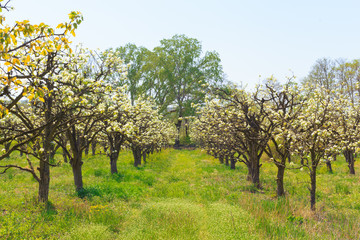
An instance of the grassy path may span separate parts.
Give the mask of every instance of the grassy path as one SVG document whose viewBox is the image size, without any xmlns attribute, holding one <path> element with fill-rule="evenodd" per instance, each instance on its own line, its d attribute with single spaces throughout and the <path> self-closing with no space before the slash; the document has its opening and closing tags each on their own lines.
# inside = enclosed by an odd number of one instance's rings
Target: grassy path
<svg viewBox="0 0 360 240">
<path fill-rule="evenodd" d="M 157 180 L 158 182 L 155 187 L 151 197 L 140 208 L 125 225 L 122 233 L 120 239 L 229 239 L 259 239 L 260 237 L 255 234 L 255 229 L 250 226 L 255 226 L 255 221 L 250 214 L 238 207 L 232 206 L 221 201 L 213 202 L 201 198 L 197 192 L 197 188 L 204 184 L 202 180 L 202 170 L 199 166 L 199 161 L 210 162 L 210 160 L 204 159 L 205 155 L 189 151 L 175 151 L 167 160 L 169 164 L 167 168 L 164 168 Z"/>
</svg>

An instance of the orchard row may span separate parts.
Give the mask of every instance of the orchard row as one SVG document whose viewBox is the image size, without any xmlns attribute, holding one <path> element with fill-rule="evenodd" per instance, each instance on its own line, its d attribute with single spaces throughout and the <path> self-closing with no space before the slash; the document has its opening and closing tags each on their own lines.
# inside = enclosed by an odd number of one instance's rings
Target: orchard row
<svg viewBox="0 0 360 240">
<path fill-rule="evenodd" d="M 218 158 L 222 163 L 230 161 L 232 169 L 236 162 L 244 163 L 248 169 L 248 178 L 257 188 L 261 188 L 260 175 L 261 160 L 263 155 L 267 155 L 277 168 L 278 172 L 276 178 L 278 196 L 284 196 L 285 192 L 283 179 L 287 167 L 295 168 L 307 171 L 310 177 L 310 194 L 311 208 L 315 211 L 316 183 L 316 177 L 319 164 L 323 162 L 327 164 L 329 171 L 332 171 L 331 162 L 339 154 L 343 153 L 348 164 L 350 174 L 355 174 L 354 164 L 355 160 L 355 154 L 360 148 L 360 125 L 359 70 L 359 65 L 357 61 L 354 69 L 346 62 L 349 67 L 346 72 L 338 70 L 338 73 L 343 73 L 341 79 L 332 78 L 332 89 L 322 81 L 305 81 L 301 84 L 297 84 L 290 79 L 287 83 L 281 84 L 273 79 L 269 79 L 257 87 L 253 93 L 236 87 L 230 87 L 219 89 L 214 89 L 212 96 L 207 99 L 205 104 L 197 106 L 199 115 L 194 124 L 194 137 L 213 155 Z M 291 162 L 291 158 L 299 158 L 299 162 Z M 289 160 L 291 166 L 286 166 Z"/>
</svg>

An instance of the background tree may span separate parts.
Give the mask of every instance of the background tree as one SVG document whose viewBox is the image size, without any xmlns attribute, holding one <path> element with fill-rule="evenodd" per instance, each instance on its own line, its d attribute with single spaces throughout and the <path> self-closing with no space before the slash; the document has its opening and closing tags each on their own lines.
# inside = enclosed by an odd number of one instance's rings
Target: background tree
<svg viewBox="0 0 360 240">
<path fill-rule="evenodd" d="M 189 38 L 184 35 L 176 35 L 169 39 L 162 39 L 160 46 L 155 48 L 154 52 L 158 58 L 157 63 L 160 65 L 156 68 L 162 73 L 157 75 L 162 77 L 166 82 L 167 93 L 166 98 L 169 100 L 161 101 L 167 104 L 166 109 L 173 108 L 173 112 L 176 120 L 177 136 L 175 140 L 175 146 L 180 145 L 180 130 L 183 117 L 194 115 L 194 110 L 191 106 L 192 103 L 196 103 L 203 102 L 206 88 L 206 84 L 213 85 L 220 84 L 223 80 L 223 74 L 218 53 L 214 52 L 207 52 L 202 57 L 202 48 L 200 42 L 193 38 Z M 159 100 L 154 96 L 155 101 Z M 163 110 L 166 107 L 161 106 Z"/>
<path fill-rule="evenodd" d="M 123 59 L 124 63 L 128 65 L 127 77 L 123 78 L 115 74 L 111 79 L 113 85 L 117 87 L 120 86 L 127 85 L 127 88 L 130 95 L 131 103 L 133 105 L 138 96 L 142 95 L 146 89 L 143 85 L 144 81 L 143 79 L 144 71 L 144 67 L 148 62 L 147 56 L 151 52 L 144 47 L 138 47 L 134 44 L 129 43 L 124 46 L 116 48 L 114 52 L 121 59 Z"/>
<path fill-rule="evenodd" d="M 360 65 L 359 60 L 354 60 L 349 62 L 345 61 L 340 61 L 336 69 L 336 74 L 338 82 L 338 90 L 336 94 L 336 98 L 342 106 L 340 113 L 341 117 L 339 120 L 340 125 L 341 125 L 343 145 L 343 153 L 348 164 L 350 174 L 355 174 L 355 156 L 356 150 L 360 140 L 359 128 L 360 120 L 360 111 L 359 113 L 360 100 L 359 96 L 360 90 Z"/>
</svg>

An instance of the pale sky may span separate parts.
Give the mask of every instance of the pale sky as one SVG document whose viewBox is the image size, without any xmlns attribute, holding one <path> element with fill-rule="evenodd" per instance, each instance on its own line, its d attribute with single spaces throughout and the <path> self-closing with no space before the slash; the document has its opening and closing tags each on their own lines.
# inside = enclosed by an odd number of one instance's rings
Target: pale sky
<svg viewBox="0 0 360 240">
<path fill-rule="evenodd" d="M 33 24 L 44 22 L 56 27 L 58 23 L 66 21 L 68 13 L 73 10 L 82 12 L 85 21 L 80 25 L 74 43 L 82 42 L 86 48 L 103 50 L 111 47 L 115 48 L 130 42 L 150 49 L 159 45 L 161 39 L 170 38 L 176 34 L 183 34 L 201 41 L 204 52 L 215 50 L 220 54 L 224 71 L 231 82 L 247 84 L 250 89 L 261 80 L 272 75 L 281 80 L 293 73 L 299 79 L 305 77 L 317 59 L 325 57 L 334 58 L 344 58 L 350 60 L 359 58 L 360 44 L 360 0 L 299 0 L 295 1 L 265 0 L 249 1 L 241 0 L 135 0 L 104 0 L 100 1 L 88 0 L 63 0 L 59 1 L 49 0 L 12 0 L 11 4 L 16 10 L 5 14 L 8 21 L 29 19 Z"/>
</svg>

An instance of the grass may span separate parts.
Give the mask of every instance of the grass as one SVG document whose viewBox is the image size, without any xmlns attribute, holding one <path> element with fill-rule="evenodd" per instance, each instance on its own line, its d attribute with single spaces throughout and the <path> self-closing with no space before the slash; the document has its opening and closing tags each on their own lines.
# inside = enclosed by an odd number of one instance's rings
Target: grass
<svg viewBox="0 0 360 240">
<path fill-rule="evenodd" d="M 36 203 L 37 184 L 29 174 L 13 170 L 0 176 L 0 238 L 9 239 L 359 239 L 360 227 L 360 184 L 358 176 L 349 176 L 345 161 L 341 158 L 333 164 L 334 174 L 327 173 L 325 165 L 320 167 L 318 176 L 317 211 L 311 213 L 309 204 L 308 177 L 306 173 L 298 170 L 287 170 L 285 180 L 286 197 L 277 199 L 275 195 L 275 185 L 276 168 L 270 163 L 264 161 L 261 173 L 262 191 L 257 191 L 246 179 L 246 166 L 239 164 L 236 170 L 231 170 L 200 150 L 176 150 L 168 149 L 150 156 L 147 164 L 138 168 L 132 167 L 132 156 L 130 152 L 121 152 L 118 165 L 119 173 L 111 176 L 109 162 L 106 156 L 102 155 L 84 157 L 83 176 L 85 189 L 78 194 L 74 190 L 71 167 L 64 162 L 60 167 L 51 169 L 50 203 L 46 207 Z M 21 160 L 17 154 L 13 154 L 9 162 Z M 59 153 L 55 158 L 62 159 Z M 360 169 L 357 161 L 356 169 Z"/>
</svg>

